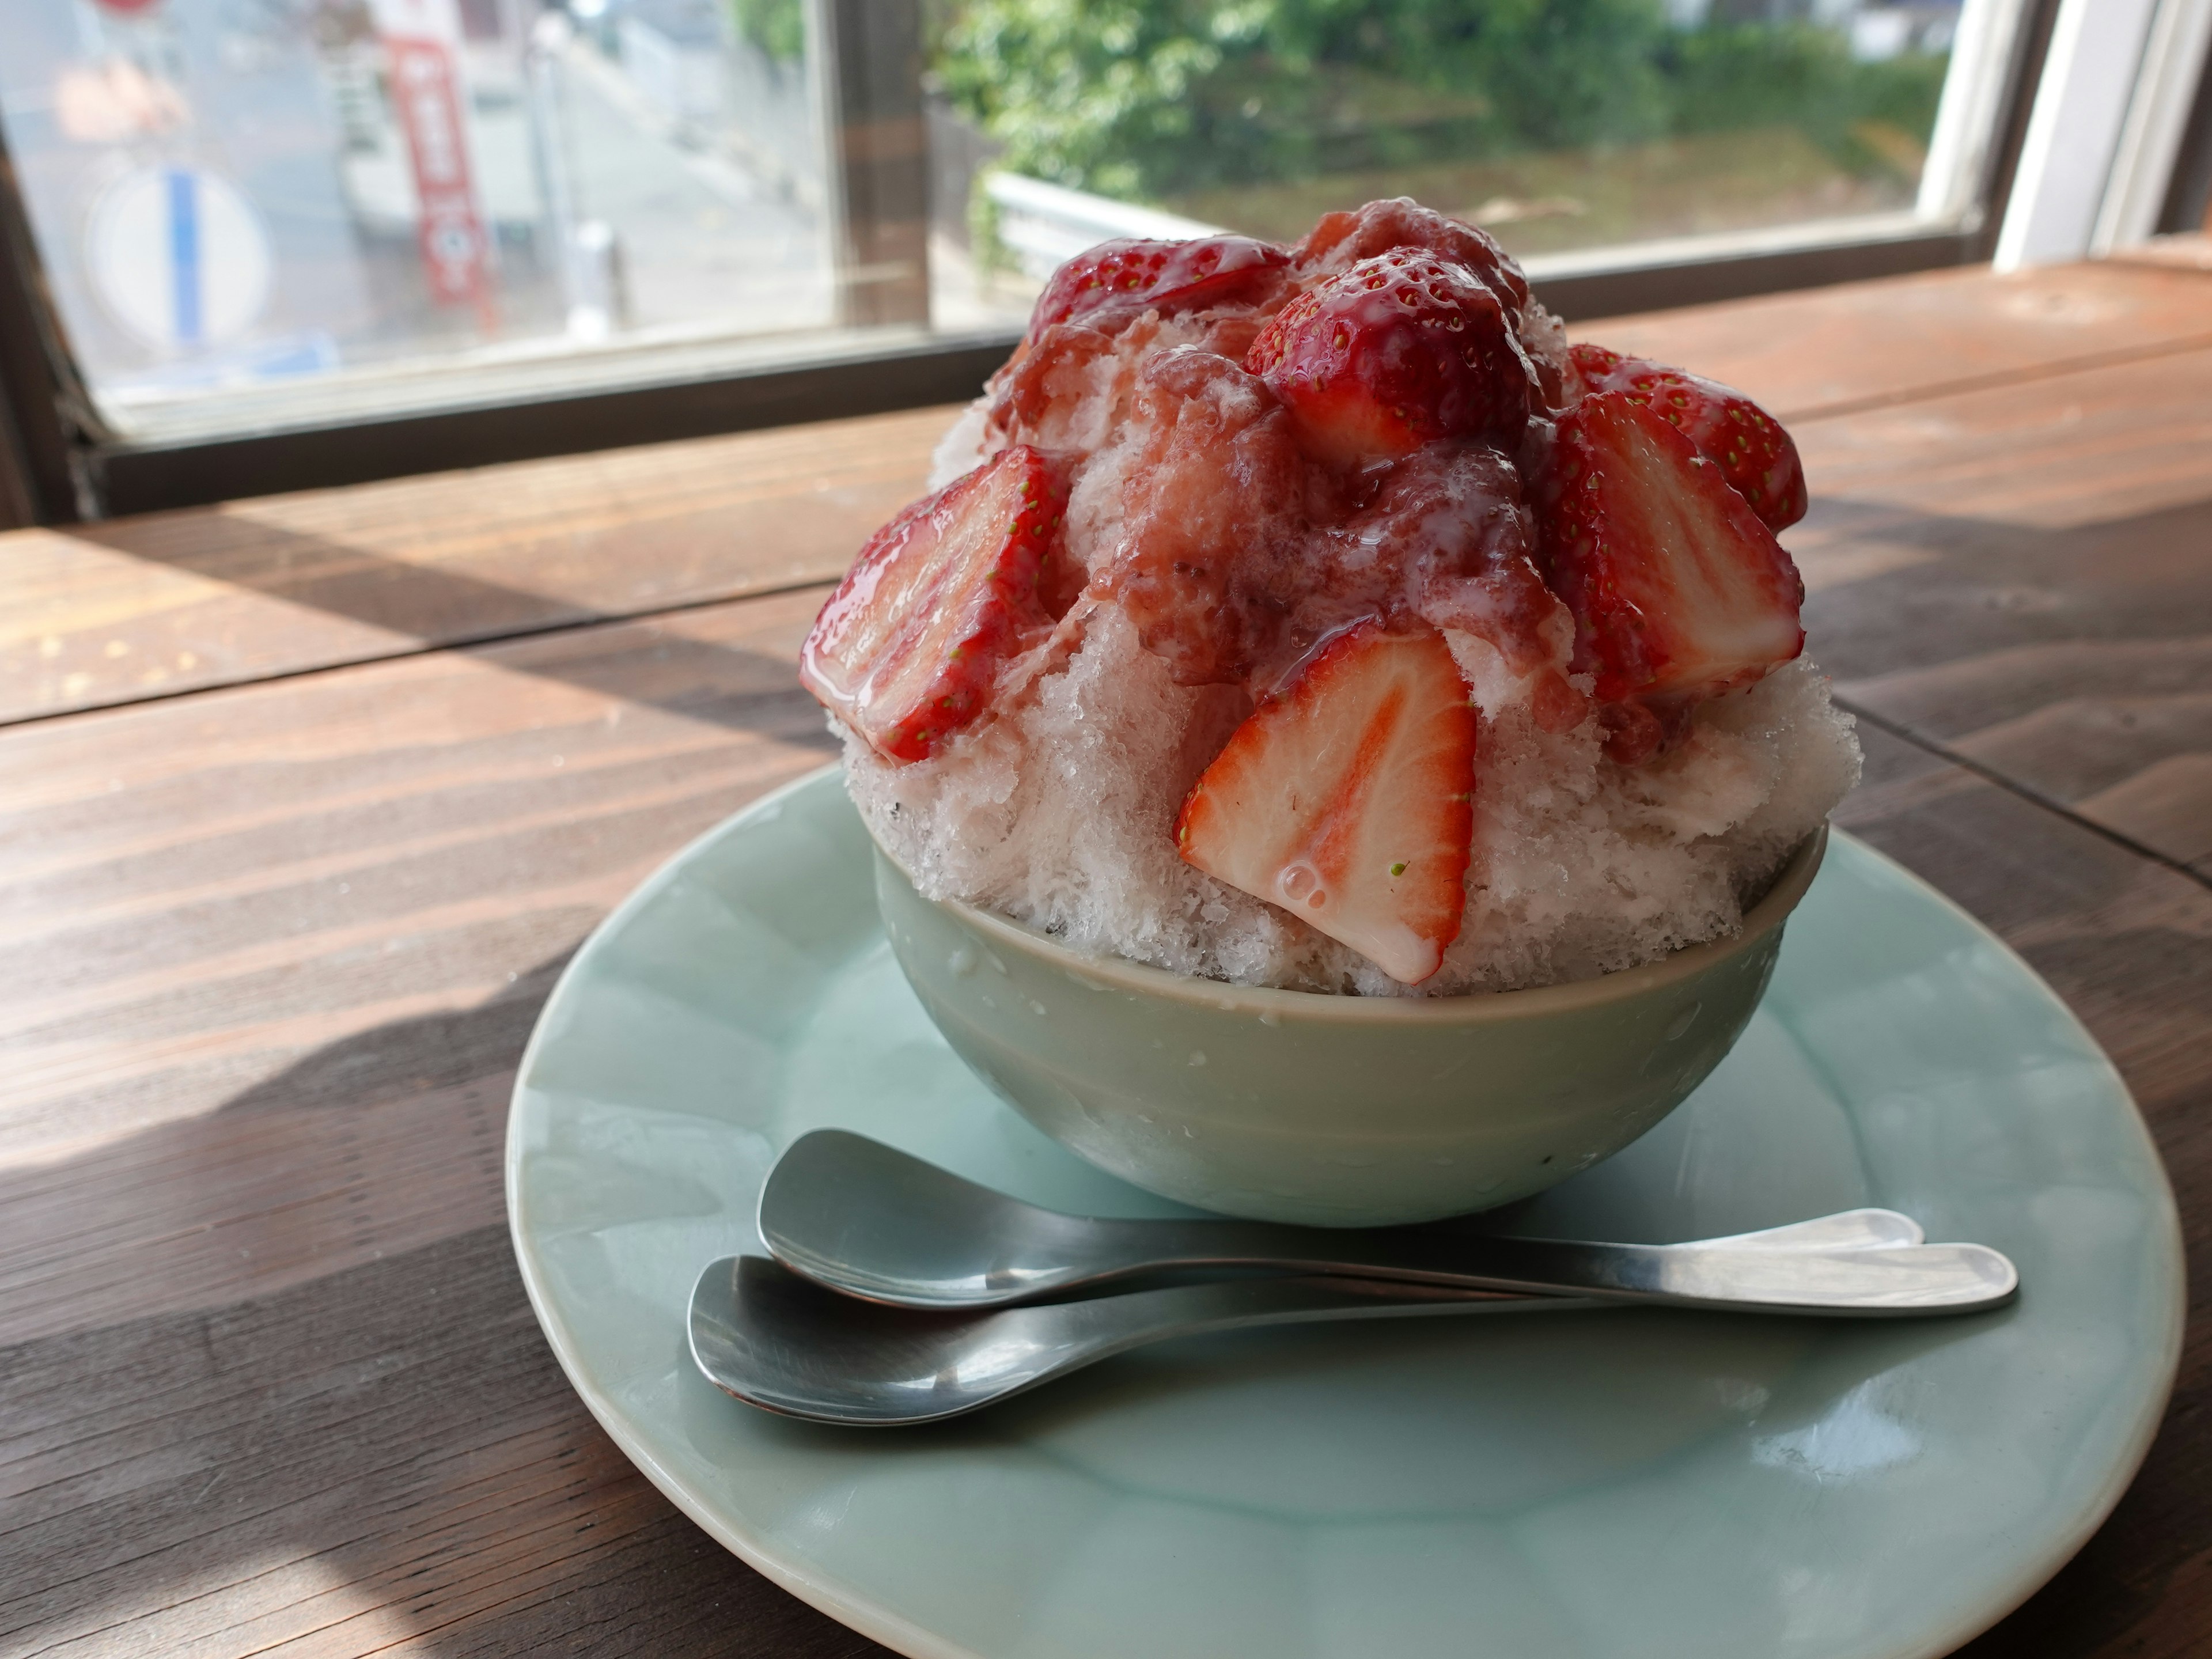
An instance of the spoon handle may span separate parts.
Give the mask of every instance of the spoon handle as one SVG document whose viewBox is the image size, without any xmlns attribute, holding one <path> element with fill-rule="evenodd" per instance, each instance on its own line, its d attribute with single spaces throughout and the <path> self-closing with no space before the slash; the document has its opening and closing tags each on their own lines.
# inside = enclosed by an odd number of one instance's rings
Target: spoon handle
<svg viewBox="0 0 2212 1659">
<path fill-rule="evenodd" d="M 1123 1224 L 1114 1242 L 1143 1255 L 1142 1267 L 1267 1266 L 1300 1273 L 1355 1276 L 1442 1287 L 1788 1313 L 1889 1316 L 1957 1312 L 2003 1302 L 2017 1291 L 2014 1264 L 1996 1251 L 1975 1244 L 1827 1244 L 1808 1241 L 1854 1232 L 1845 1213 L 1791 1230 L 1679 1244 L 1624 1244 L 1477 1235 L 1431 1229 L 1330 1232 L 1243 1223 Z"/>
</svg>

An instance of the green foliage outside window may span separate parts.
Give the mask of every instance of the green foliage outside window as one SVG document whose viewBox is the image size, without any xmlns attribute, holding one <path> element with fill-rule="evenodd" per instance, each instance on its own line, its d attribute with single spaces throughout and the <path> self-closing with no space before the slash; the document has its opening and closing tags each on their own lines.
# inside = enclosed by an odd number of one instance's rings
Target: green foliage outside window
<svg viewBox="0 0 2212 1659">
<path fill-rule="evenodd" d="M 778 63 L 796 64 L 803 56 L 805 46 L 805 0 L 729 0 L 732 17 L 739 37 Z"/>
<path fill-rule="evenodd" d="M 1628 147 L 1757 128 L 1792 128 L 1845 173 L 1916 172 L 1942 83 L 1943 58 L 1919 53 L 1878 63 L 1855 62 L 1836 33 L 1805 26 L 1719 23 L 1688 30 L 1670 27 L 1658 0 L 944 0 L 939 8 L 933 69 L 955 104 L 1005 147 L 1004 165 L 1031 176 L 1128 200 L 1171 200 L 1230 188 L 1556 151 Z"/>
</svg>

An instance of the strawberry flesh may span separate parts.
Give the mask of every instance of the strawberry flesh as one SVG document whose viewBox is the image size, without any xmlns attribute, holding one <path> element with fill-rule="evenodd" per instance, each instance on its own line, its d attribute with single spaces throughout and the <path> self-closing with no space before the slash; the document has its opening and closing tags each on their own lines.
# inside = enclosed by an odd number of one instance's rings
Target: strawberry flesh
<svg viewBox="0 0 2212 1659">
<path fill-rule="evenodd" d="M 1189 792 L 1176 823 L 1176 844 L 1185 860 L 1362 952 L 1394 978 L 1410 986 L 1432 976 L 1462 926 L 1472 839 L 1477 720 L 1466 685 L 1442 635 L 1427 628 L 1401 633 L 1370 620 L 1333 637 L 1280 691 L 1261 702 Z"/>
<path fill-rule="evenodd" d="M 1036 302 L 1029 329 L 1033 337 L 1053 325 L 1077 322 L 1109 331 L 1152 309 L 1164 314 L 1249 299 L 1270 289 L 1290 260 L 1285 249 L 1242 236 L 1221 236 L 1181 241 L 1123 239 L 1104 242 L 1066 261 L 1057 269 Z"/>
<path fill-rule="evenodd" d="M 1065 494 L 1052 466 L 1036 449 L 1018 445 L 906 510 L 872 538 L 817 617 L 801 652 L 801 679 L 814 696 L 887 758 L 902 763 L 923 759 L 984 713 L 1007 663 L 1048 634 L 1054 619 L 1045 596 L 1066 586 L 1055 579 Z"/>
<path fill-rule="evenodd" d="M 1585 392 L 1619 392 L 1651 410 L 1683 433 L 1752 507 L 1769 529 L 1778 532 L 1804 517 L 1808 503 L 1807 487 L 1796 447 L 1781 424 L 1748 398 L 1722 384 L 1683 371 L 1585 343 L 1571 348 L 1572 366 Z"/>
<path fill-rule="evenodd" d="M 1465 266 L 1418 249 L 1402 248 L 1362 261 L 1288 301 L 1255 339 L 1245 361 L 1291 411 L 1309 450 L 1325 461 L 1350 462 L 1405 456 L 1428 442 L 1444 438 L 1494 439 L 1512 445 L 1528 423 L 1534 371 L 1498 298 Z"/>
<path fill-rule="evenodd" d="M 1710 696 L 1753 682 L 1802 650 L 1802 580 L 1790 558 L 1748 504 L 1680 430 L 1630 394 L 1616 390 L 1587 396 L 1562 418 L 1538 513 L 1541 553 L 1551 586 L 1573 611 L 1577 623 L 1576 668 L 1595 673 L 1598 698 L 1609 702 L 1636 699 L 1653 705 Z M 1632 723 L 1648 738 L 1655 727 L 1639 720 Z"/>
</svg>

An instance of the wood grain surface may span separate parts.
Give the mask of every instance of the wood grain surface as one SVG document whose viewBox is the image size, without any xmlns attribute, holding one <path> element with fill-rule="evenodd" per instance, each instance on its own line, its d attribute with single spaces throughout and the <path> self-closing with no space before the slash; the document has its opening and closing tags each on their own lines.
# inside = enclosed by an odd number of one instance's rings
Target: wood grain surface
<svg viewBox="0 0 2212 1659">
<path fill-rule="evenodd" d="M 2042 268 L 1996 277 L 1979 268 L 1917 275 L 1576 325 L 1572 331 L 1620 349 L 1682 365 L 1747 391 L 1792 425 L 1803 420 L 2087 367 L 2161 355 L 2180 343 L 2208 343 L 2203 283 L 2212 271 L 2178 259 L 2154 264 L 2101 264 Z"/>
<path fill-rule="evenodd" d="M 503 1228 L 497 1160 L 512 1072 L 538 1003 L 585 931 L 639 878 L 702 828 L 833 752 L 790 664 L 826 576 L 915 483 L 942 414 L 928 413 L 277 500 L 71 532 L 0 535 L 1 728 L 0 1179 L 0 1656 L 753 1655 L 810 1659 L 881 1651 L 760 1580 L 681 1518 L 613 1449 L 566 1386 L 523 1302 Z M 1594 326 L 1595 336 L 1731 376 L 1795 409 L 1818 505 L 1791 540 L 1808 573 L 1812 647 L 1865 720 L 1869 777 L 1838 817 L 1995 927 L 2080 1012 L 2135 1089 L 2176 1181 L 2197 1287 L 2212 1265 L 2212 276 L 2150 265 L 2045 272 L 2032 283 L 1949 274 Z M 2142 1474 L 2107 1525 L 2049 1587 L 1966 1651 L 1977 1656 L 2202 1656 L 2212 1622 L 2212 1342 L 2199 1288 L 2174 1407 Z M 2021 293 L 2073 297 L 2074 331 L 2021 324 Z M 199 661 L 155 683 L 142 666 L 187 648 Z"/>
<path fill-rule="evenodd" d="M 2206 601 L 2211 558 L 2212 350 L 2196 350 L 1803 424 L 1800 431 L 1820 505 L 1790 540 L 1817 594 L 1810 613 L 1817 651 L 1852 705 L 2100 824 L 2160 857 L 2212 872 L 2212 612 Z"/>
</svg>

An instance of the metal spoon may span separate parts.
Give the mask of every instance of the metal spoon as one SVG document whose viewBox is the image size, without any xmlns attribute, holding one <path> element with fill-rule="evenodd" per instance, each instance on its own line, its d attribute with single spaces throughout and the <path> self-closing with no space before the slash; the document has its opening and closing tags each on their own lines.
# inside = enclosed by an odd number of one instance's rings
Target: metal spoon
<svg viewBox="0 0 2212 1659">
<path fill-rule="evenodd" d="M 688 1319 L 691 1352 L 702 1373 L 726 1391 L 753 1406 L 813 1421 L 861 1426 L 894 1426 L 928 1422 L 970 1412 L 1115 1354 L 1169 1338 L 1258 1325 L 1509 1310 L 1559 1310 L 1590 1305 L 1564 1298 L 1524 1297 L 1398 1284 L 1371 1279 L 1273 1278 L 1195 1285 L 988 1312 L 924 1312 L 866 1304 L 822 1289 L 764 1258 L 740 1255 L 711 1262 L 696 1285 Z"/>
<path fill-rule="evenodd" d="M 774 1255 L 793 1271 L 846 1295 L 916 1309 L 975 1309 L 1008 1304 L 1166 1267 L 1261 1267 L 1452 1287 L 1795 1313 L 1887 1316 L 1956 1312 L 1997 1304 L 2014 1294 L 2018 1277 L 2009 1260 L 1978 1244 L 1923 1245 L 1918 1224 L 1894 1211 L 1862 1209 L 1755 1233 L 1660 1246 L 1496 1237 L 1439 1226 L 1360 1230 L 1306 1228 L 1229 1220 L 1119 1220 L 1074 1217 L 1024 1204 L 862 1136 L 823 1129 L 795 1141 L 772 1171 L 760 1200 L 759 1228 Z"/>
</svg>

